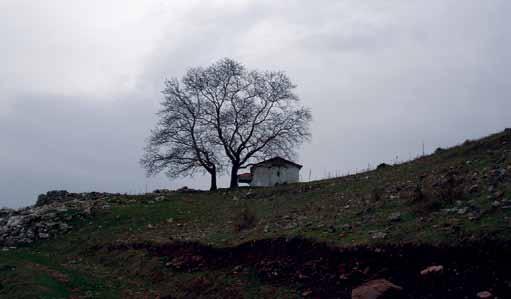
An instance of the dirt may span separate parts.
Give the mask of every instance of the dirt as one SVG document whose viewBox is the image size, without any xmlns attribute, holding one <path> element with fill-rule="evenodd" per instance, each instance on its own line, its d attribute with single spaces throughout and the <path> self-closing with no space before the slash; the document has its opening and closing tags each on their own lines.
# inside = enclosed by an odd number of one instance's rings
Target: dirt
<svg viewBox="0 0 511 299">
<path fill-rule="evenodd" d="M 303 239 L 281 239 L 262 240 L 246 243 L 235 247 L 215 248 L 191 242 L 176 242 L 164 244 L 156 244 L 144 243 L 111 245 L 103 249 L 112 254 L 128 250 L 142 250 L 154 256 L 165 257 L 168 261 L 165 266 L 177 272 L 200 272 L 222 269 L 230 269 L 234 272 L 254 271 L 259 279 L 269 284 L 296 288 L 298 293 L 305 297 L 316 298 L 351 298 L 352 289 L 368 281 L 375 279 L 386 279 L 403 288 L 403 298 L 474 298 L 478 292 L 489 291 L 499 298 L 508 298 L 511 293 L 511 273 L 508 268 L 511 263 L 510 249 L 511 244 L 487 240 L 461 244 L 454 247 L 449 246 L 433 247 L 428 245 L 402 244 L 394 246 L 339 248 Z M 442 265 L 442 271 L 421 276 L 421 271 L 433 265 Z"/>
</svg>

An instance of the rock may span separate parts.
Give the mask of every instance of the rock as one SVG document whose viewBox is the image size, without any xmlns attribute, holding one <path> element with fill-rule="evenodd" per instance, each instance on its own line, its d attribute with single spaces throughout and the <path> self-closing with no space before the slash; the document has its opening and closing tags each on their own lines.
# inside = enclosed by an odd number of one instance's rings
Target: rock
<svg viewBox="0 0 511 299">
<path fill-rule="evenodd" d="M 479 185 L 475 184 L 476 185 L 472 185 L 468 190 L 469 193 L 477 193 L 481 190 L 480 189 Z"/>
<path fill-rule="evenodd" d="M 383 232 L 376 232 L 372 234 L 372 239 L 382 239 L 386 238 L 386 236 L 387 234 Z"/>
<path fill-rule="evenodd" d="M 434 274 L 438 274 L 443 273 L 444 269 L 445 268 L 441 265 L 436 265 L 438 266 L 430 266 L 426 268 L 421 271 L 420 270 L 420 275 L 425 276 L 431 275 Z"/>
<path fill-rule="evenodd" d="M 378 165 L 377 168 L 378 170 L 383 169 L 390 167 L 391 166 L 385 163 L 382 163 Z"/>
<path fill-rule="evenodd" d="M 9 227 L 19 226 L 22 222 L 24 217 L 22 216 L 11 216 L 7 222 L 6 226 Z"/>
<path fill-rule="evenodd" d="M 305 290 L 307 291 L 303 291 L 302 294 L 303 297 L 307 297 L 311 295 L 312 293 L 312 291 L 310 290 Z"/>
<path fill-rule="evenodd" d="M 1 218 L 11 215 L 14 211 L 13 209 L 5 208 L 1 208 L 0 211 L 0 218 Z"/>
<path fill-rule="evenodd" d="M 161 193 L 171 193 L 171 191 L 167 189 L 157 189 L 152 192 L 158 194 Z"/>
<path fill-rule="evenodd" d="M 54 202 L 60 201 L 64 201 L 68 199 L 68 195 L 69 193 L 65 190 L 52 190 L 54 191 L 49 191 L 45 194 L 43 194 L 39 195 L 35 205 L 37 207 L 50 204 Z"/>
<path fill-rule="evenodd" d="M 379 279 L 370 281 L 352 290 L 351 299 L 373 299 L 394 298 L 398 298 L 398 296 L 402 294 L 402 288 L 394 284 L 387 280 L 383 279 Z"/>
<path fill-rule="evenodd" d="M 401 220 L 401 213 L 399 212 L 395 212 L 391 214 L 387 217 L 387 221 L 388 220 L 392 222 L 397 222 Z"/>
<path fill-rule="evenodd" d="M 504 192 L 502 191 L 498 191 L 494 193 L 494 197 L 497 199 L 501 199 L 504 195 Z"/>
<path fill-rule="evenodd" d="M 182 187 L 176 190 L 176 192 L 183 193 L 194 193 L 201 192 L 201 190 L 192 189 L 187 187 L 188 186 L 183 186 L 185 187 Z"/>
<path fill-rule="evenodd" d="M 468 209 L 469 208 L 464 207 L 462 208 L 461 208 L 457 210 L 457 214 L 462 215 L 467 213 Z"/>
<path fill-rule="evenodd" d="M 50 191 L 39 196 L 38 201 L 36 205 L 15 210 L 9 209 L 0 209 L 0 248 L 5 247 L 32 243 L 36 240 L 45 240 L 57 235 L 66 233 L 73 228 L 69 223 L 73 220 L 82 219 L 91 215 L 91 206 L 98 206 L 107 205 L 110 199 L 119 195 L 95 192 L 87 193 L 70 193 L 64 190 L 58 191 Z"/>
<path fill-rule="evenodd" d="M 47 239 L 49 238 L 49 234 L 47 233 L 40 233 L 39 232 L 38 237 L 42 239 Z"/>
<path fill-rule="evenodd" d="M 493 294 L 488 291 L 484 291 L 477 293 L 477 297 L 483 299 L 489 299 L 493 298 Z"/>
<path fill-rule="evenodd" d="M 352 230 L 352 225 L 350 224 L 345 224 L 340 227 L 344 230 L 348 231 Z"/>
<path fill-rule="evenodd" d="M 493 201 L 491 205 L 496 208 L 500 206 L 501 204 L 501 202 L 497 201 Z"/>
</svg>

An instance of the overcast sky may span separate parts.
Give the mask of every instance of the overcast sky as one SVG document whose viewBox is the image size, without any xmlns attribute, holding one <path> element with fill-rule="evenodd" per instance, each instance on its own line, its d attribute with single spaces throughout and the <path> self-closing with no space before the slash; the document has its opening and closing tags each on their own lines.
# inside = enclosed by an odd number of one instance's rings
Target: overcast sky
<svg viewBox="0 0 511 299">
<path fill-rule="evenodd" d="M 46 1 L 0 0 L 0 206 L 17 207 L 33 204 L 38 194 L 54 189 L 74 191 L 144 192 L 146 188 L 207 187 L 209 179 L 200 177 L 171 181 L 163 177 L 147 179 L 138 163 L 149 131 L 154 125 L 165 78 L 182 76 L 189 66 L 206 66 L 223 57 L 235 58 L 250 68 L 284 70 L 298 86 L 297 93 L 313 113 L 312 141 L 301 148 L 298 162 L 303 163 L 302 176 L 307 179 L 310 168 L 314 178 L 320 178 L 330 173 L 351 171 L 384 162 L 407 159 L 420 153 L 424 141 L 426 151 L 459 143 L 468 138 L 476 138 L 511 127 L 511 18 L 511 0 L 415 0 L 248 1 L 50 0 Z"/>
</svg>

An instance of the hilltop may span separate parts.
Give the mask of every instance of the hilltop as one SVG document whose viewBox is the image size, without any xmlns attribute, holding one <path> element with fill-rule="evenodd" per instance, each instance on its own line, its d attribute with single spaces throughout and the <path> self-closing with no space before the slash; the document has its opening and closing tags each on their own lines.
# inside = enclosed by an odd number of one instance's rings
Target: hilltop
<svg viewBox="0 0 511 299">
<path fill-rule="evenodd" d="M 475 298 L 492 293 L 494 297 L 504 298 L 511 293 L 511 275 L 506 267 L 511 260 L 508 253 L 511 245 L 511 129 L 477 140 L 468 140 L 457 146 L 398 165 L 382 165 L 375 170 L 339 178 L 267 188 L 244 188 L 214 192 L 161 192 L 135 196 L 102 193 L 80 194 L 53 192 L 41 197 L 36 206 L 18 210 L 0 210 L 0 244 L 5 248 L 0 254 L 0 297 L 5 298 L 204 298 L 350 298 L 354 289 L 369 281 L 385 279 L 396 285 L 395 291 L 404 298 Z"/>
</svg>

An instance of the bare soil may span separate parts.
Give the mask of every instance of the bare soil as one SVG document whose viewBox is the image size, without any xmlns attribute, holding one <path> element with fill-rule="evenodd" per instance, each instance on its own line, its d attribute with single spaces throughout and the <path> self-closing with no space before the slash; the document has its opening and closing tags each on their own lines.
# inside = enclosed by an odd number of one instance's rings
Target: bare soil
<svg viewBox="0 0 511 299">
<path fill-rule="evenodd" d="M 352 289 L 370 280 L 384 278 L 404 288 L 401 298 L 475 298 L 478 292 L 489 291 L 499 298 L 509 298 L 511 294 L 511 273 L 508 266 L 511 265 L 510 244 L 491 240 L 461 243 L 453 247 L 447 245 L 435 247 L 428 245 L 406 244 L 365 247 L 341 248 L 303 239 L 289 239 L 279 238 L 254 241 L 234 247 L 216 248 L 192 242 L 175 242 L 163 244 L 138 243 L 113 245 L 101 249 L 117 256 L 120 252 L 131 250 L 143 250 L 153 256 L 164 257 L 169 261 L 165 264 L 174 271 L 187 272 L 199 272 L 232 269 L 233 272 L 254 271 L 260 280 L 268 284 L 297 289 L 298 294 L 312 298 L 351 298 Z M 421 276 L 420 271 L 432 265 L 443 265 L 444 271 Z"/>
</svg>

